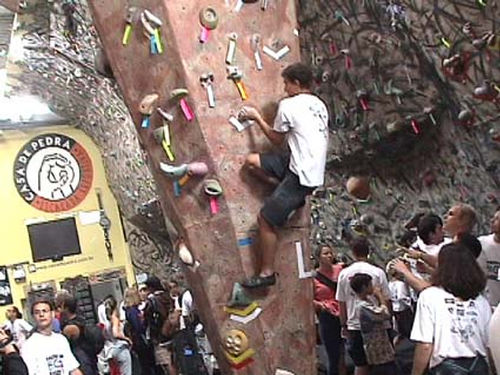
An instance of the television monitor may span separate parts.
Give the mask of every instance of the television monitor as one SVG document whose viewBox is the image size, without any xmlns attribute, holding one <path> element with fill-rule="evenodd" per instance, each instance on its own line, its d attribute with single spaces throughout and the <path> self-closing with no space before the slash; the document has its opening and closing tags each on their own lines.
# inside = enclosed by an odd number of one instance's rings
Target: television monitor
<svg viewBox="0 0 500 375">
<path fill-rule="evenodd" d="M 81 251 L 76 223 L 74 218 L 67 218 L 63 219 L 28 225 L 28 229 L 33 259 L 35 262 L 47 260 L 60 260 L 65 256 L 81 254 Z"/>
</svg>

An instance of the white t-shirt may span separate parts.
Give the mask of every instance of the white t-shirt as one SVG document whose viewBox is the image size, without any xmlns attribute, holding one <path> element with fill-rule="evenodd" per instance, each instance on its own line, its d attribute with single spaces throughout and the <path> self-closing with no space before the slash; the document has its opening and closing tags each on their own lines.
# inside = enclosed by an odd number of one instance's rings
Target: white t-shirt
<svg viewBox="0 0 500 375">
<path fill-rule="evenodd" d="M 498 333 L 500 330 L 500 307 L 497 307 L 494 312 L 490 321 L 489 332 L 489 346 L 495 367 L 497 370 L 500 369 L 500 336 Z"/>
<path fill-rule="evenodd" d="M 13 322 L 7 320 L 3 323 L 2 328 L 10 330 L 11 334 L 12 334 L 14 343 L 20 348 L 21 348 L 25 341 L 28 334 L 33 330 L 33 326 L 23 319 L 17 319 Z"/>
<path fill-rule="evenodd" d="M 291 171 L 297 175 L 302 186 L 315 187 L 323 185 L 328 142 L 328 112 L 324 103 L 317 97 L 311 94 L 304 93 L 283 99 L 280 103 L 277 115 L 274 122 L 274 130 L 281 133 L 288 132 L 287 137 L 287 142 L 291 152 L 290 162 L 289 167 Z"/>
<path fill-rule="evenodd" d="M 401 312 L 406 310 L 411 307 L 411 303 L 412 299 L 411 297 L 410 290 L 407 284 L 400 280 L 391 280 L 388 284 L 391 295 L 392 307 L 394 312 Z"/>
<path fill-rule="evenodd" d="M 360 330 L 360 324 L 358 315 L 356 313 L 356 307 L 358 300 L 356 295 L 350 286 L 350 279 L 356 274 L 361 273 L 370 275 L 372 278 L 372 286 L 380 288 L 387 299 L 390 299 L 390 292 L 386 276 L 383 270 L 364 261 L 357 261 L 341 271 L 338 278 L 338 282 L 336 294 L 336 299 L 340 302 L 345 302 L 347 311 L 347 328 L 350 330 Z"/>
<path fill-rule="evenodd" d="M 411 245 L 412 249 L 419 249 L 427 254 L 435 256 L 438 256 L 440 251 L 443 246 L 452 242 L 452 238 L 444 238 L 442 242 L 438 244 L 425 244 L 421 238 L 417 236 L 417 240 Z"/>
<path fill-rule="evenodd" d="M 430 368 L 437 366 L 446 358 L 475 357 L 478 353 L 486 357 L 486 349 L 488 341 L 488 330 L 491 312 L 488 302 L 481 294 L 473 300 L 462 301 L 440 287 L 429 287 L 420 293 L 417 305 L 417 309 L 411 336 L 412 340 L 424 343 L 433 343 L 433 351 L 430 362 Z"/>
<path fill-rule="evenodd" d="M 21 355 L 28 369 L 29 375 L 68 375 L 74 370 L 78 368 L 79 364 L 72 353 L 68 341 L 62 334 L 54 333 L 47 335 L 35 332 L 24 344 L 21 350 Z"/>
<path fill-rule="evenodd" d="M 482 246 L 482 252 L 478 259 L 478 262 L 485 273 L 487 278 L 486 296 L 491 306 L 496 307 L 500 302 L 500 243 L 494 241 L 494 234 L 489 234 L 491 235 L 482 236 L 478 238 Z"/>
</svg>

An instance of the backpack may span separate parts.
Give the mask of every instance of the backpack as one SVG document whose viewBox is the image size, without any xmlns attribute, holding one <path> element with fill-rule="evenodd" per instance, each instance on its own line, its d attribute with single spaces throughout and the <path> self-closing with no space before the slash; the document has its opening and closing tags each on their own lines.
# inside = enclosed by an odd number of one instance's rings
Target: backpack
<svg viewBox="0 0 500 375">
<path fill-rule="evenodd" d="M 165 292 L 148 297 L 148 302 L 145 313 L 146 326 L 149 339 L 155 342 L 163 342 L 165 338 L 163 332 L 163 327 L 168 315 L 170 304 L 165 298 L 170 298 L 164 296 Z"/>
<path fill-rule="evenodd" d="M 179 373 L 183 375 L 208 375 L 208 372 L 205 366 L 202 355 L 200 353 L 194 330 L 186 328 L 177 332 L 172 342 L 174 363 Z"/>
<path fill-rule="evenodd" d="M 105 339 L 104 337 L 103 330 L 98 326 L 94 324 L 87 323 L 83 318 L 77 316 L 77 317 L 71 319 L 64 323 L 64 327 L 68 325 L 74 325 L 78 327 L 80 331 L 80 337 L 76 341 L 70 344 L 81 347 L 86 353 L 90 355 L 95 356 L 101 352 L 104 346 Z"/>
</svg>

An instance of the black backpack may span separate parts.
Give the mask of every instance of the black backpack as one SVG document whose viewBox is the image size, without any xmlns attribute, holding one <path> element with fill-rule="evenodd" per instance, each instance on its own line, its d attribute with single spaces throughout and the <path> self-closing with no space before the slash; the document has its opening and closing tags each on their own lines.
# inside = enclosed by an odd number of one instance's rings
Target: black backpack
<svg viewBox="0 0 500 375">
<path fill-rule="evenodd" d="M 196 340 L 196 337 L 193 329 L 186 328 L 176 333 L 172 343 L 173 349 L 174 363 L 178 371 L 182 375 L 208 375 L 208 372 L 206 368 Z"/>
<path fill-rule="evenodd" d="M 80 317 L 76 317 L 65 322 L 63 328 L 68 325 L 75 325 L 79 328 L 80 332 L 80 337 L 71 345 L 79 346 L 89 355 L 95 356 L 101 352 L 104 347 L 105 340 L 102 328 L 94 324 L 87 323 L 84 319 Z"/>
<path fill-rule="evenodd" d="M 164 299 L 171 297 L 164 295 L 165 293 L 164 291 L 163 293 L 154 295 L 148 298 L 147 303 L 145 314 L 145 318 L 147 330 L 149 334 L 149 338 L 154 342 L 161 342 L 165 341 L 165 337 L 162 333 L 162 330 L 164 323 L 168 316 L 169 308 L 169 301 Z"/>
</svg>

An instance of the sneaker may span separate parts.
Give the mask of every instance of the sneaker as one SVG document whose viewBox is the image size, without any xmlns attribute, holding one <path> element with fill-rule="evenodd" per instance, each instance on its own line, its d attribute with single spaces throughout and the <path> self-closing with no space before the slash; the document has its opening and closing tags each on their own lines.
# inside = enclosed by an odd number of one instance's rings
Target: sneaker
<svg viewBox="0 0 500 375">
<path fill-rule="evenodd" d="M 248 288 L 257 288 L 268 287 L 274 285 L 276 282 L 276 273 L 271 274 L 273 275 L 267 276 L 253 276 L 245 280 L 241 283 L 242 286 Z"/>
</svg>

